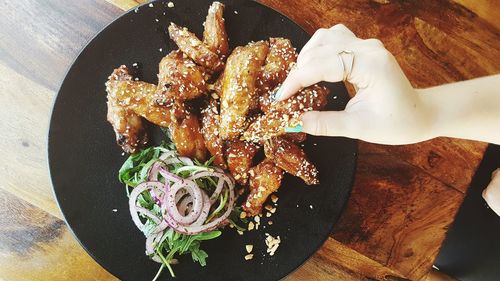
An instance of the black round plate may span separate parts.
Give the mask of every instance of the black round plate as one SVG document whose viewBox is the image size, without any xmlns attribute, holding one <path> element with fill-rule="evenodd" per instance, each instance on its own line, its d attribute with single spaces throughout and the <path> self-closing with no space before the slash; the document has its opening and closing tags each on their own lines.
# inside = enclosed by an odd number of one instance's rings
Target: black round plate
<svg viewBox="0 0 500 281">
<path fill-rule="evenodd" d="M 126 158 L 116 144 L 113 130 L 106 120 L 106 96 L 104 84 L 112 70 L 122 64 L 130 66 L 137 62 L 140 66 L 139 79 L 157 84 L 156 76 L 160 59 L 177 46 L 167 38 L 166 27 L 172 21 L 201 35 L 204 21 L 211 0 L 176 0 L 174 8 L 169 8 L 166 0 L 144 5 L 123 15 L 108 26 L 89 43 L 74 62 L 62 84 L 54 106 L 50 125 L 48 150 L 50 170 L 55 196 L 68 224 L 81 244 L 102 266 L 122 280 L 151 280 L 160 266 L 145 256 L 145 238 L 134 225 L 130 217 L 124 186 L 117 179 L 118 169 Z M 319 169 L 321 185 L 307 187 L 301 180 L 290 176 L 286 177 L 278 194 L 279 198 L 277 212 L 270 218 L 264 218 L 259 230 L 238 235 L 234 229 L 226 228 L 220 238 L 202 243 L 202 247 L 208 253 L 207 266 L 203 267 L 192 261 L 190 256 L 182 256 L 178 265 L 173 266 L 179 280 L 278 280 L 290 273 L 310 257 L 324 242 L 330 233 L 350 193 L 354 174 L 357 147 L 355 141 L 342 138 L 309 137 L 303 148 Z M 250 41 L 278 37 L 287 37 L 299 50 L 310 37 L 302 29 L 285 17 L 273 10 L 254 2 L 235 0 L 226 2 L 225 18 L 231 46 L 243 45 Z M 328 85 L 333 93 L 328 109 L 343 109 L 348 100 L 347 92 L 341 83 Z M 266 254 L 265 233 L 280 237 L 282 242 L 274 257 Z M 254 244 L 254 258 L 248 261 L 244 259 L 246 244 Z M 171 280 L 169 273 L 165 271 L 160 280 Z M 274 224 L 268 225 L 267 220 L 272 220 Z"/>
</svg>

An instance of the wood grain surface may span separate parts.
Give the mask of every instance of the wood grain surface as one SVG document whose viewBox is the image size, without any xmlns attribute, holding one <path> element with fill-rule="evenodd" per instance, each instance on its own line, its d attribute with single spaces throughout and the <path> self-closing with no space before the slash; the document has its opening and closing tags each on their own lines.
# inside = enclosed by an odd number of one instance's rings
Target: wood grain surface
<svg viewBox="0 0 500 281">
<path fill-rule="evenodd" d="M 5 0 L 0 7 L 0 74 L 1 95 L 0 152 L 4 161 L 0 171 L 0 280 L 116 280 L 113 276 L 96 264 L 74 239 L 63 221 L 52 194 L 46 159 L 46 137 L 52 103 L 65 72 L 84 44 L 104 26 L 122 13 L 145 1 L 123 0 L 38 1 L 32 0 Z M 436 272 L 427 275 L 484 151 L 486 143 L 441 138 L 419 144 L 404 146 L 383 146 L 360 142 L 360 151 L 353 193 L 343 214 L 331 237 L 319 251 L 286 280 L 449 280 Z M 262 0 L 261 2 L 282 12 L 311 33 L 319 27 L 327 27 L 342 22 L 361 37 L 379 37 L 395 56 L 414 86 L 425 87 L 497 73 L 500 69 L 500 21 L 495 12 L 500 8 L 500 1 L 446 0 L 400 1 L 352 1 Z"/>
</svg>

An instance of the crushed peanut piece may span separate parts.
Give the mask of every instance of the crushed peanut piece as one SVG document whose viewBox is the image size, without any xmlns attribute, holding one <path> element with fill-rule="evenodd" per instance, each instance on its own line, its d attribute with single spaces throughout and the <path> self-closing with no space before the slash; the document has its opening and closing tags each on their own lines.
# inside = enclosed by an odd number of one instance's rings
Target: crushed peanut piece
<svg viewBox="0 0 500 281">
<path fill-rule="evenodd" d="M 273 194 L 272 196 L 271 194 L 271 199 L 273 203 L 276 203 L 278 200 L 279 199 L 278 196 L 277 196 Z"/>
<path fill-rule="evenodd" d="M 253 254 L 249 254 L 245 255 L 245 260 L 251 260 L 253 258 Z"/>
<path fill-rule="evenodd" d="M 253 222 L 249 222 L 248 226 L 248 230 L 250 231 L 254 229 L 254 223 Z"/>
<path fill-rule="evenodd" d="M 251 245 L 247 245 L 245 246 L 246 248 L 247 253 L 251 253 L 253 249 L 253 245 L 249 244 Z"/>
</svg>

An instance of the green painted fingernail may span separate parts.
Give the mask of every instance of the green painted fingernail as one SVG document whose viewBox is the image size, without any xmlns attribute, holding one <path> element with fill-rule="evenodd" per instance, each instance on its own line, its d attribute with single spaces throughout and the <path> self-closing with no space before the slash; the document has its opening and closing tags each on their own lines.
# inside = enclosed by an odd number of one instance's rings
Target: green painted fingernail
<svg viewBox="0 0 500 281">
<path fill-rule="evenodd" d="M 303 126 L 300 124 L 297 125 L 292 127 L 287 127 L 285 128 L 285 132 L 290 133 L 298 133 L 303 131 Z"/>
<path fill-rule="evenodd" d="M 282 93 L 282 88 L 280 88 L 282 87 L 278 88 L 277 92 L 276 90 L 273 96 L 273 99 L 276 100 L 277 100 L 281 97 Z"/>
</svg>

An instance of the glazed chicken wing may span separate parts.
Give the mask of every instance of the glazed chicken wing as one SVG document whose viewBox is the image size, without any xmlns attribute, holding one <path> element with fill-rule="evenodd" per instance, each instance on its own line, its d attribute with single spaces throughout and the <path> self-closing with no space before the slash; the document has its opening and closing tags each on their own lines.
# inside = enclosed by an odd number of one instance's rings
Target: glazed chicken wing
<svg viewBox="0 0 500 281">
<path fill-rule="evenodd" d="M 169 128 L 172 136 L 172 140 L 174 143 L 179 154 L 179 155 L 197 159 L 198 161 L 203 162 L 205 161 L 207 156 L 205 144 L 203 136 L 201 132 L 199 121 L 196 115 L 190 114 L 181 120 L 177 120 L 170 123 Z"/>
<path fill-rule="evenodd" d="M 267 42 L 259 41 L 242 47 L 238 47 L 232 52 L 227 61 L 222 81 L 221 114 L 220 134 L 223 140 L 229 140 L 237 139 L 245 129 L 247 125 L 246 117 L 251 109 L 257 103 L 256 94 L 256 82 L 257 76 L 268 52 L 268 47 Z"/>
<path fill-rule="evenodd" d="M 283 135 L 287 126 L 293 126 L 298 123 L 301 115 L 305 112 L 313 110 L 322 110 L 326 105 L 329 92 L 327 88 L 318 85 L 314 85 L 303 89 L 293 96 L 286 100 L 272 103 L 268 111 L 251 123 L 243 135 L 243 137 L 246 141 L 257 142 L 259 143 L 272 137 Z"/>
<path fill-rule="evenodd" d="M 158 77 L 159 81 L 158 86 L 158 95 L 165 98 L 166 102 L 173 99 L 180 101 L 184 101 L 194 99 L 199 97 L 206 93 L 207 89 L 206 81 L 209 76 L 203 69 L 203 68 L 197 65 L 190 59 L 184 56 L 181 52 L 177 50 L 170 53 L 162 59 L 159 65 L 159 73 Z"/>
<path fill-rule="evenodd" d="M 132 76 L 128 73 L 128 69 L 124 66 L 120 66 L 119 68 L 115 69 L 111 75 L 110 75 L 106 84 L 107 98 L 108 99 L 107 104 L 108 108 L 107 115 L 107 119 L 113 127 L 116 135 L 117 144 L 121 146 L 126 153 L 133 153 L 147 142 L 148 138 L 146 130 L 146 125 L 142 118 L 130 109 L 122 106 L 116 98 L 116 92 L 119 88 L 114 87 L 114 82 L 119 81 L 126 83 L 132 81 Z"/>
<path fill-rule="evenodd" d="M 284 38 L 270 38 L 269 40 L 270 46 L 269 53 L 266 58 L 265 64 L 259 78 L 259 87 L 262 92 L 267 92 L 283 82 L 288 74 L 292 66 L 296 61 L 298 56 L 296 51 L 289 40 Z"/>
<path fill-rule="evenodd" d="M 127 108 L 151 122 L 162 127 L 168 127 L 172 119 L 182 118 L 188 113 L 184 105 L 180 103 L 157 94 L 157 86 L 155 85 L 140 81 L 108 81 L 108 89 L 113 92 L 117 101 L 120 106 Z"/>
<path fill-rule="evenodd" d="M 255 144 L 237 140 L 238 141 L 231 141 L 226 144 L 226 148 L 225 155 L 227 160 L 227 164 L 230 172 L 236 181 L 241 185 L 246 185 L 248 178 L 248 170 L 252 167 L 253 163 L 253 159 L 258 151 L 259 147 Z"/>
<path fill-rule="evenodd" d="M 301 178 L 306 184 L 310 185 L 319 184 L 318 173 L 317 168 L 308 160 L 304 151 L 297 145 L 283 138 L 277 137 L 265 142 L 264 149 L 267 158 L 271 159 L 279 167 L 288 173 Z"/>
<path fill-rule="evenodd" d="M 223 15 L 224 5 L 219 2 L 213 2 L 209 9 L 204 26 L 203 43 L 213 52 L 217 54 L 220 58 L 227 56 L 229 50 L 227 33 L 226 33 Z"/>
<path fill-rule="evenodd" d="M 173 23 L 172 22 L 168 28 L 169 35 L 172 40 L 176 43 L 180 50 L 198 64 L 204 67 L 213 71 L 220 71 L 224 66 L 222 60 L 218 57 L 216 53 L 212 52 L 204 43 L 197 38 L 195 34 L 189 32 L 187 28 L 182 28 Z"/>
<path fill-rule="evenodd" d="M 223 147 L 223 143 L 219 136 L 219 120 L 218 101 L 215 99 L 210 99 L 210 100 L 206 107 L 202 109 L 202 126 L 201 131 L 203 135 L 205 142 L 206 147 L 210 153 L 214 158 L 213 163 L 223 169 L 227 169 L 226 162 L 224 158 Z"/>
<path fill-rule="evenodd" d="M 282 137 L 295 143 L 301 143 L 305 141 L 307 137 L 307 134 L 303 132 L 298 132 L 296 133 L 285 133 Z"/>
<path fill-rule="evenodd" d="M 262 207 L 268 196 L 279 189 L 283 176 L 283 170 L 270 160 L 266 159 L 249 171 L 249 181 L 250 193 L 247 198 L 246 202 L 242 206 L 245 211 L 248 214 L 252 216 L 258 215 L 262 211 Z"/>
</svg>

